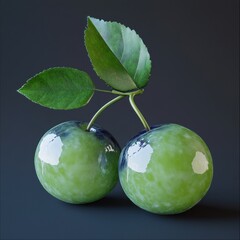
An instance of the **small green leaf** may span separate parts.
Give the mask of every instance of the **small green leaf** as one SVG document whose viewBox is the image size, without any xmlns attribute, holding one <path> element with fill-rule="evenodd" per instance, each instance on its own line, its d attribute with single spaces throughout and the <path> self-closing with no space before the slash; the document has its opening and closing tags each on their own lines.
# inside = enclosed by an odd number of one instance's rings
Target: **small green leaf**
<svg viewBox="0 0 240 240">
<path fill-rule="evenodd" d="M 94 86 L 88 74 L 82 71 L 76 69 L 65 67 L 57 67 L 55 68 L 51 68 L 43 71 L 28 80 L 18 91 L 20 93 L 32 101 L 43 106 L 53 109 L 60 109 L 65 110 L 78 108 L 83 106 L 87 104 L 91 98 L 94 92 Z"/>
<path fill-rule="evenodd" d="M 97 75 L 109 85 L 113 88 L 120 91 L 130 91 L 136 89 L 140 89 L 146 86 L 150 75 L 151 65 L 150 57 L 147 49 L 140 37 L 136 33 L 135 31 L 115 22 L 107 22 L 90 17 L 88 17 L 88 25 L 85 31 L 85 43 L 88 54 Z"/>
</svg>

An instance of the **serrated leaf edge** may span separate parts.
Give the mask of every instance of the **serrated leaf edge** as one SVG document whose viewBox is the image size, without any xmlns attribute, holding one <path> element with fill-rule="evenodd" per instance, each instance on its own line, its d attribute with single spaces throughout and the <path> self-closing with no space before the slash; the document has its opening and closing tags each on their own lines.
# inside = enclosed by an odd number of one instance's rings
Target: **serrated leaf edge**
<svg viewBox="0 0 240 240">
<path fill-rule="evenodd" d="M 149 58 L 150 66 L 150 70 L 152 67 L 152 61 L 151 61 L 149 52 L 147 47 L 135 30 L 128 27 L 121 23 L 114 21 L 106 21 L 102 19 L 99 19 L 89 16 L 86 18 L 89 20 L 94 19 L 104 23 L 115 23 L 119 24 L 119 25 L 124 27 L 137 35 L 137 36 L 146 48 Z M 101 37 L 104 42 L 108 47 L 114 56 L 117 60 L 122 66 L 123 68 L 130 77 L 133 83 L 136 87 L 136 88 L 140 89 L 135 82 L 127 70 L 124 66 L 116 56 L 112 50 L 103 38 L 101 34 L 98 31 L 95 26 L 91 21 L 92 24 L 98 33 Z M 84 44 L 86 47 L 86 31 L 88 27 L 88 23 L 84 31 Z M 97 72 L 87 51 L 88 56 L 95 72 L 97 73 Z M 148 76 L 148 80 L 149 79 L 151 75 L 151 71 L 150 71 Z M 97 74 L 102 80 L 106 83 L 104 79 L 103 79 Z M 107 85 L 109 86 L 108 83 Z"/>
<path fill-rule="evenodd" d="M 27 80 L 17 91 L 19 93 L 25 97 L 32 102 L 41 106 L 47 108 L 55 110 L 62 110 L 66 111 L 67 110 L 71 110 L 76 109 L 81 107 L 79 107 L 69 108 L 65 109 L 61 108 L 57 108 L 46 106 L 31 99 L 22 91 L 24 88 L 28 83 L 30 81 L 35 77 L 36 77 L 41 74 L 49 70 L 56 69 L 66 68 L 69 69 L 73 70 L 77 70 L 81 72 L 83 72 L 88 75 L 87 73 L 78 69 L 70 67 L 66 67 L 65 66 L 61 67 L 53 67 L 46 69 L 45 69 L 40 72 L 39 72 L 32 77 Z M 94 90 L 92 94 L 89 98 L 87 102 L 83 105 L 80 106 L 82 107 L 87 105 L 90 101 L 92 98 L 94 94 Z M 94 83 L 92 81 L 92 83 L 94 87 Z M 93 86 L 93 90 L 95 89 Z"/>
</svg>

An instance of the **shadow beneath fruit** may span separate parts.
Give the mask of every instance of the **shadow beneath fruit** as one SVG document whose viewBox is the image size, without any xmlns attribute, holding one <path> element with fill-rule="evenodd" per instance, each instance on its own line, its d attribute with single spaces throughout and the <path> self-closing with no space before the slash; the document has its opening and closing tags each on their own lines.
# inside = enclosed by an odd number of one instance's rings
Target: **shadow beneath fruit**
<svg viewBox="0 0 240 240">
<path fill-rule="evenodd" d="M 207 204 L 206 203 L 198 204 L 191 209 L 185 212 L 178 214 L 170 215 L 152 214 L 143 210 L 139 208 L 131 202 L 128 198 L 123 195 L 115 194 L 117 195 L 109 195 L 102 199 L 95 202 L 84 204 L 75 204 L 77 205 L 68 204 L 66 205 L 73 207 L 73 206 L 78 208 L 92 210 L 97 209 L 101 210 L 112 209 L 118 209 L 130 211 L 138 211 L 146 214 L 163 218 L 171 218 L 185 220 L 234 220 L 239 219 L 240 214 L 239 209 L 223 206 L 219 206 Z"/>
<path fill-rule="evenodd" d="M 73 204 L 68 204 L 64 203 L 68 206 L 80 208 L 84 209 L 88 208 L 95 209 L 102 209 L 113 208 L 117 209 L 118 208 L 124 208 L 126 209 L 134 207 L 130 200 L 123 196 L 119 196 L 111 195 L 110 196 L 106 196 L 106 197 L 97 201 L 91 203 L 79 204 L 71 205 Z"/>
<path fill-rule="evenodd" d="M 132 206 L 132 204 L 130 200 L 124 197 L 120 196 L 106 196 L 106 197 L 96 202 L 91 204 L 92 205 L 94 205 L 96 207 L 105 207 L 103 208 L 112 207 L 121 207 L 127 208 Z"/>
<path fill-rule="evenodd" d="M 202 219 L 214 220 L 218 219 L 220 220 L 222 219 L 227 220 L 231 220 L 238 219 L 239 217 L 239 209 L 229 208 L 225 206 L 218 206 L 202 204 L 199 204 L 197 205 L 191 209 L 183 213 L 176 215 L 174 215 L 174 217 L 182 219 L 187 219 L 191 220 Z"/>
</svg>

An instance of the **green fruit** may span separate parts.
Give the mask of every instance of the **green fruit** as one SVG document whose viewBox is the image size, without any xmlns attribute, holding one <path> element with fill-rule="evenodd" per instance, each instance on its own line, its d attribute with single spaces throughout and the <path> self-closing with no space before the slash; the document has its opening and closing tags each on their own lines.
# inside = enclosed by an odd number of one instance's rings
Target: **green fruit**
<svg viewBox="0 0 240 240">
<path fill-rule="evenodd" d="M 107 193 L 111 191 L 117 182 L 118 176 L 117 166 L 120 153 L 120 147 L 116 141 L 107 131 L 95 126 L 91 127 L 90 131 L 86 131 L 86 125 L 76 121 L 70 121 L 59 124 L 48 131 L 41 139 L 37 147 L 35 155 L 35 167 L 38 178 L 40 182 L 46 190 L 48 192 L 55 197 L 63 201 L 76 204 L 93 202 L 104 197 Z"/>
<path fill-rule="evenodd" d="M 201 138 L 194 132 L 184 127 L 174 124 L 168 124 L 150 130 L 136 137 L 129 142 L 123 150 L 120 157 L 119 168 L 119 173 L 120 181 L 124 191 L 134 204 L 142 208 L 153 213 L 166 214 L 174 214 L 184 212 L 192 207 L 201 200 L 208 190 L 212 181 L 213 173 L 213 167 L 211 155 L 207 146 Z"/>
</svg>

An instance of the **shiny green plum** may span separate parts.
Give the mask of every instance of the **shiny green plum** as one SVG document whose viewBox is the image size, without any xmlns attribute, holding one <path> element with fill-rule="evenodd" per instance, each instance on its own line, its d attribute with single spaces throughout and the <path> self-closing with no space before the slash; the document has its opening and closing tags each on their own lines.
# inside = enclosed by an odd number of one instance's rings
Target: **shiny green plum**
<svg viewBox="0 0 240 240">
<path fill-rule="evenodd" d="M 139 135 L 133 139 L 126 145 L 121 154 L 119 164 L 119 175 L 121 184 L 124 191 L 133 203 L 141 208 L 153 213 L 164 214 L 175 214 L 183 212 L 191 208 L 201 200 L 207 192 L 211 184 L 213 173 L 213 166 L 211 154 L 205 142 L 194 132 L 186 128 L 176 124 L 167 124 L 152 129 Z"/>
<path fill-rule="evenodd" d="M 35 168 L 39 181 L 48 193 L 62 201 L 75 204 L 89 203 L 100 199 L 110 192 L 116 184 L 118 179 L 118 161 L 120 153 L 120 148 L 116 140 L 106 131 L 95 125 L 91 127 L 89 131 L 86 130 L 86 125 L 77 121 L 70 121 L 59 124 L 48 131 L 41 139 L 37 147 L 35 155 Z"/>
</svg>

